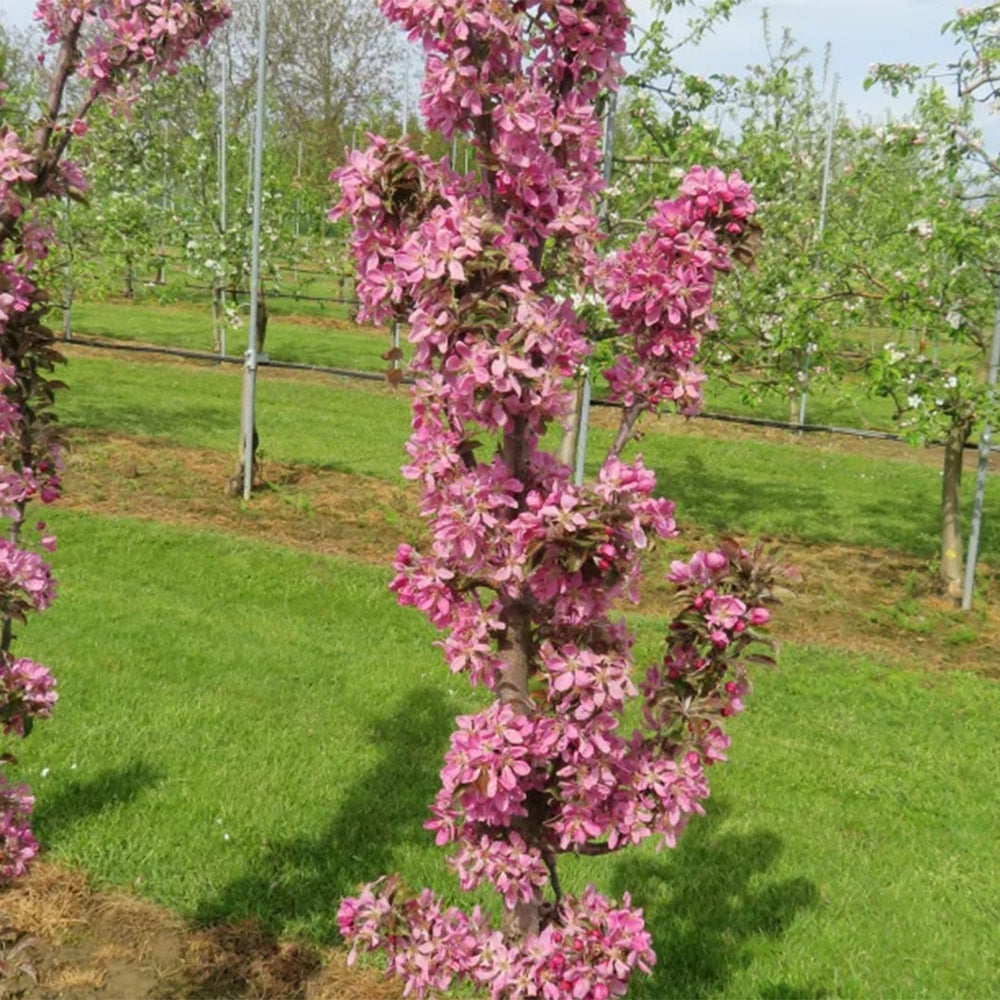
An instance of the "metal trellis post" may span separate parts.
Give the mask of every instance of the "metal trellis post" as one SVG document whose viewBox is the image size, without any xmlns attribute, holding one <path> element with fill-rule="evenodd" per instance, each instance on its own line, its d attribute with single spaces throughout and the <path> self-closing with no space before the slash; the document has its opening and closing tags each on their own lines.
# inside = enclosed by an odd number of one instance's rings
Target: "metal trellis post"
<svg viewBox="0 0 1000 1000">
<path fill-rule="evenodd" d="M 829 190 L 832 168 L 832 161 L 836 116 L 839 75 L 834 75 L 832 86 L 831 99 L 826 144 L 819 219 L 817 233 L 817 245 L 821 244 L 825 229 Z M 798 423 L 800 430 L 805 425 L 810 364 L 812 351 L 811 345 L 807 345 L 802 372 L 802 390 L 800 398 L 799 416 Z"/>
<path fill-rule="evenodd" d="M 577 435 L 574 476 L 574 481 L 578 486 L 583 483 L 587 447 L 589 434 L 589 421 L 592 391 L 592 378 L 589 365 L 585 371 L 579 410 L 579 426 Z M 603 176 L 606 186 L 610 186 L 613 167 L 613 157 L 615 133 L 614 128 L 614 120 L 617 104 L 617 95 L 613 91 L 610 95 L 606 113 L 603 158 Z M 606 218 L 606 199 L 602 207 L 601 214 Z"/>
<path fill-rule="evenodd" d="M 980 436 L 977 476 L 970 535 L 965 567 L 962 605 L 962 609 L 967 611 L 971 609 L 976 567 L 977 562 L 991 444 L 992 427 L 988 418 Z M 994 326 L 988 375 L 988 396 L 991 409 L 996 399 L 996 390 L 1000 365 L 1000 300 L 998 300 Z"/>
<path fill-rule="evenodd" d="M 260 259 L 260 237 L 262 206 L 262 172 L 265 107 L 267 17 L 267 0 L 261 0 L 258 33 L 257 97 L 253 159 L 253 201 L 249 328 L 245 365 L 242 420 L 243 468 L 243 498 L 248 501 L 251 495 L 253 472 L 256 377 L 258 364 L 257 333 L 259 309 Z"/>
<path fill-rule="evenodd" d="M 228 248 L 226 244 L 227 227 L 228 173 L 227 155 L 228 151 L 228 96 L 229 56 L 227 50 L 222 55 L 222 69 L 220 111 L 220 134 L 218 160 L 219 168 L 219 223 L 222 254 L 220 255 L 223 271 L 219 293 L 220 322 L 219 335 L 220 356 L 225 357 L 227 352 L 226 307 L 226 283 L 228 276 Z"/>
</svg>

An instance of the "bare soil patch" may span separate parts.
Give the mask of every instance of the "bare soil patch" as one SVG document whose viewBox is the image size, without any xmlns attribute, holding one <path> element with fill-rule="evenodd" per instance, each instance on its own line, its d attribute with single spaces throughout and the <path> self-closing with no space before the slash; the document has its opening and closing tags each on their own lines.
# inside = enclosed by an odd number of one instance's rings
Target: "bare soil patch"
<svg viewBox="0 0 1000 1000">
<path fill-rule="evenodd" d="M 170 912 L 122 892 L 94 890 L 82 875 L 39 862 L 30 877 L 6 889 L 0 897 L 0 919 L 8 930 L 0 945 L 0 997 L 33 1000 L 207 1000 L 217 998 L 253 998 L 259 1000 L 396 1000 L 401 994 L 397 986 L 371 971 L 348 969 L 342 949 L 319 950 L 301 943 L 276 940 L 252 923 L 192 929 Z"/>
</svg>

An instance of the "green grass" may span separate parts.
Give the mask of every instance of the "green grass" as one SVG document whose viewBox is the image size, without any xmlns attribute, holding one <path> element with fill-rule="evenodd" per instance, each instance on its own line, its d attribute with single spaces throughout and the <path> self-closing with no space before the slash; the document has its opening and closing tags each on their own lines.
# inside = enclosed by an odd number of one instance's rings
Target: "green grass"
<svg viewBox="0 0 1000 1000">
<path fill-rule="evenodd" d="M 100 882 L 137 885 L 151 897 L 202 920 L 257 915 L 273 928 L 330 938 L 336 899 L 360 879 L 393 864 L 410 867 L 410 853 L 430 854 L 420 825 L 452 714 L 470 699 L 438 666 L 430 630 L 419 616 L 394 611 L 384 571 L 201 532 L 175 530 L 136 521 L 105 519 L 62 513 L 51 519 L 60 535 L 61 599 L 44 621 L 35 624 L 23 643 L 58 668 L 61 698 L 56 716 L 25 745 L 22 772 L 39 793 L 38 833 L 58 859 L 83 868 Z"/>
<path fill-rule="evenodd" d="M 60 536 L 61 600 L 25 634 L 22 644 L 57 669 L 62 696 L 55 715 L 25 743 L 18 777 L 32 781 L 38 796 L 38 832 L 54 858 L 84 869 L 101 883 L 128 886 L 197 920 L 257 918 L 272 930 L 332 941 L 336 900 L 359 882 L 392 870 L 459 898 L 423 824 L 453 715 L 475 704 L 464 683 L 445 672 L 421 615 L 394 606 L 384 570 L 199 531 L 56 511 L 50 519 Z M 644 907 L 660 959 L 653 979 L 636 981 L 634 998 L 698 997 L 985 996 L 1000 992 L 995 953 L 999 755 L 995 732 L 1000 686 L 976 676 L 903 671 L 819 649 L 788 647 L 780 671 L 761 673 L 747 714 L 735 721 L 731 763 L 715 769 L 708 817 L 695 821 L 675 852 L 644 851 L 566 866 L 571 889 L 591 880 L 615 895 L 627 890 Z M 640 655 L 653 656 L 663 622 L 640 619 Z"/>
<path fill-rule="evenodd" d="M 390 347 L 388 331 L 348 325 L 349 307 L 341 303 L 312 301 L 323 296 L 344 297 L 345 290 L 336 279 L 305 274 L 285 269 L 281 289 L 288 297 L 268 297 L 269 320 L 266 349 L 274 360 L 380 372 L 387 366 L 381 356 Z M 134 302 L 80 297 L 73 307 L 73 328 L 78 336 L 98 336 L 190 350 L 212 350 L 211 321 L 208 293 L 187 287 L 190 279 L 180 273 L 171 273 L 167 287 L 137 286 Z M 821 380 L 810 385 L 806 417 L 808 424 L 896 431 L 891 401 L 867 396 L 859 378 L 833 383 Z M 706 412 L 746 416 L 782 422 L 790 421 L 788 398 L 769 393 L 756 404 L 748 404 L 742 391 L 713 378 L 706 387 Z M 227 352 L 237 356 L 245 348 L 246 328 L 229 332 Z M 880 341 L 886 339 L 886 331 L 871 335 Z M 244 300 L 239 310 L 245 318 L 248 307 Z M 857 336 L 867 343 L 870 335 L 865 331 Z M 799 404 L 796 396 L 794 421 L 798 419 Z M 403 350 L 409 357 L 409 346 L 403 337 Z M 597 392 L 607 391 L 601 379 Z"/>
<path fill-rule="evenodd" d="M 347 326 L 345 310 L 338 306 L 327 318 L 319 317 L 310 321 L 284 318 L 271 304 L 265 347 L 268 356 L 279 361 L 335 367 L 364 371 L 384 371 L 387 364 L 380 356 L 390 348 L 389 332 L 369 327 Z M 79 337 L 95 336 L 188 350 L 212 351 L 211 315 L 207 306 L 184 303 L 167 305 L 142 301 L 128 304 L 83 302 L 73 307 L 73 333 Z M 246 347 L 246 312 L 242 310 L 244 327 L 229 333 L 226 348 L 229 355 L 240 356 Z"/>
<path fill-rule="evenodd" d="M 896 457 L 844 454 L 809 437 L 759 442 L 740 435 L 730 439 L 687 435 L 683 421 L 647 421 L 647 433 L 637 448 L 657 473 L 662 491 L 677 502 L 680 522 L 709 530 L 792 537 L 808 542 L 853 544 L 900 550 L 933 559 L 938 549 L 940 478 L 936 465 L 914 462 L 914 452 L 900 444 Z M 127 364 L 115 358 L 72 357 L 66 377 L 71 387 L 59 405 L 65 423 L 87 429 L 141 435 L 236 453 L 242 372 L 216 365 Z M 316 381 L 290 380 L 273 371 L 262 372 L 258 388 L 258 426 L 265 459 L 300 462 L 397 482 L 409 431 L 408 392 L 385 386 L 333 378 Z M 987 494 L 981 550 L 984 561 L 1000 561 L 1000 497 L 992 476 Z M 611 440 L 608 432 L 597 430 L 591 438 L 591 472 Z M 974 476 L 965 477 L 965 510 L 970 510 Z"/>
<path fill-rule="evenodd" d="M 1000 752 L 991 734 L 1000 691 L 995 683 L 963 675 L 934 675 L 900 671 L 822 649 L 786 648 L 780 673 L 760 674 L 748 713 L 738 722 L 731 762 L 713 775 L 714 794 L 706 821 L 693 824 L 676 852 L 621 861 L 615 873 L 614 890 L 630 890 L 645 903 L 661 962 L 653 981 L 634 989 L 635 997 L 964 997 L 997 995 L 1000 973 L 981 961 L 1000 916 L 994 887 L 1000 874 L 1000 860 L 990 848 L 1000 817 L 994 788 L 1000 776 Z"/>
<path fill-rule="evenodd" d="M 65 377 L 71 388 L 60 398 L 59 411 L 64 424 L 93 431 L 130 434 L 235 453 L 238 445 L 242 368 L 211 363 L 178 365 L 124 362 L 119 355 L 102 358 L 71 357 Z M 382 383 L 362 383 L 334 377 L 313 381 L 289 379 L 272 370 L 262 370 L 258 377 L 257 420 L 264 459 L 303 463 L 398 481 L 400 465 L 406 456 L 401 447 L 409 432 L 409 398 L 406 390 L 395 390 Z"/>
<path fill-rule="evenodd" d="M 835 386 L 825 385 L 811 388 L 807 396 L 806 424 L 828 427 L 871 429 L 897 434 L 898 428 L 893 419 L 894 408 L 891 400 L 867 396 L 859 380 L 855 379 Z M 776 394 L 765 395 L 757 404 L 751 405 L 745 402 L 741 390 L 723 383 L 717 379 L 706 382 L 705 412 L 749 417 L 783 423 L 798 423 L 800 396 L 795 397 L 794 418 L 790 416 L 789 397 Z"/>
<path fill-rule="evenodd" d="M 680 420 L 656 422 L 636 448 L 657 473 L 660 490 L 677 502 L 680 523 L 695 524 L 710 531 L 797 538 L 807 542 L 861 545 L 906 551 L 932 560 L 940 546 L 940 473 L 936 464 L 916 463 L 914 452 L 901 444 L 894 456 L 855 454 L 845 454 L 810 437 L 798 438 L 790 434 L 783 441 L 753 440 L 741 434 L 730 439 L 690 436 Z M 1000 484 L 993 475 L 988 484 L 981 547 L 982 559 L 995 562 L 1000 558 Z M 595 462 L 610 442 L 609 433 L 597 431 L 591 452 Z M 975 478 L 972 474 L 963 479 L 963 509 L 970 512 Z"/>
<path fill-rule="evenodd" d="M 198 921 L 257 919 L 276 932 L 334 941 L 336 900 L 361 882 L 393 869 L 458 901 L 460 896 L 423 826 L 454 713 L 473 709 L 479 697 L 444 669 L 431 630 L 416 612 L 398 608 L 386 590 L 387 570 L 215 534 L 56 510 L 47 517 L 59 535 L 60 601 L 27 629 L 18 647 L 51 664 L 60 679 L 58 712 L 21 747 L 19 774 L 38 794 L 37 832 L 53 856 L 107 884 L 129 887 Z M 632 998 L 959 997 L 1000 995 L 996 961 L 1000 749 L 995 738 L 1000 686 L 984 677 L 903 670 L 834 651 L 786 644 L 780 671 L 760 673 L 748 713 L 734 722 L 731 762 L 714 770 L 708 816 L 693 823 L 677 850 L 567 863 L 566 886 L 576 891 L 588 881 L 644 906 L 660 960 L 652 977 L 635 981 Z M 810 438 L 763 441 L 690 436 L 678 420 L 649 424 L 640 448 L 686 527 L 890 548 L 932 558 L 937 547 L 938 470 L 901 448 L 897 457 L 841 453 Z M 146 436 L 235 453 L 242 373 L 215 365 L 130 364 L 112 356 L 71 358 L 60 413 L 71 428 Z M 292 380 L 265 370 L 260 377 L 258 423 L 266 456 L 397 482 L 409 420 L 407 393 L 343 380 Z M 987 498 L 983 558 L 1000 560 L 1000 501 L 993 476 Z M 664 622 L 638 617 L 640 660 L 654 658 Z M 894 623 L 907 647 L 925 625 L 901 596 Z M 594 434 L 591 467 L 609 436 Z"/>
</svg>

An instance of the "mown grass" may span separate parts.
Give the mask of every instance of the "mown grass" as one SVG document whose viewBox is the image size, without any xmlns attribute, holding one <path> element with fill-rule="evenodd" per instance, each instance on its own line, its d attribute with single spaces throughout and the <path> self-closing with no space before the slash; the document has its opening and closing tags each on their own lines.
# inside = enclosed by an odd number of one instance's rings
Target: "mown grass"
<svg viewBox="0 0 1000 1000">
<path fill-rule="evenodd" d="M 382 371 L 387 366 L 381 355 L 390 348 L 388 331 L 349 324 L 350 308 L 339 302 L 316 302 L 311 298 L 342 295 L 339 283 L 330 279 L 310 279 L 313 284 L 286 283 L 288 297 L 268 298 L 269 321 L 265 352 L 275 360 L 367 371 Z M 82 299 L 73 306 L 73 330 L 79 336 L 98 336 L 190 350 L 212 350 L 211 321 L 208 293 L 188 290 L 178 275 L 174 284 L 165 289 L 138 288 L 135 301 Z M 828 379 L 809 386 L 806 419 L 807 424 L 895 431 L 892 402 L 867 395 L 859 378 L 831 383 Z M 706 385 L 706 411 L 784 422 L 798 420 L 799 396 L 795 397 L 794 416 L 790 418 L 789 398 L 778 394 L 766 394 L 757 403 L 749 403 L 743 390 L 714 379 Z M 240 356 L 246 345 L 246 324 L 242 328 L 228 332 L 227 353 Z M 599 378 L 596 392 L 606 392 L 606 384 Z M 242 302 L 239 313 L 245 317 L 248 303 Z M 404 335 L 402 346 L 406 357 L 410 354 Z M 295 293 L 308 297 L 292 298 Z"/>
<path fill-rule="evenodd" d="M 869 454 L 846 454 L 814 437 L 756 440 L 735 432 L 730 436 L 694 436 L 685 420 L 648 421 L 646 435 L 637 448 L 658 474 L 661 490 L 677 502 L 681 523 L 710 530 L 791 537 L 809 542 L 865 545 L 910 552 L 931 560 L 938 549 L 940 476 L 937 465 L 915 462 L 915 453 L 901 444 L 890 458 L 882 447 Z M 72 356 L 67 377 L 71 387 L 59 405 L 65 423 L 85 429 L 141 435 L 235 453 L 239 430 L 240 370 L 231 367 L 150 363 L 127 364 L 115 357 L 99 358 Z M 409 430 L 408 393 L 380 384 L 359 383 L 337 378 L 318 380 L 290 379 L 272 370 L 261 373 L 258 392 L 258 426 L 265 460 L 300 462 L 397 481 Z M 1000 561 L 1000 496 L 990 480 L 981 548 L 983 560 Z M 610 442 L 610 432 L 598 428 L 593 433 L 590 454 L 591 471 Z M 965 510 L 971 508 L 972 475 L 964 482 Z"/>
<path fill-rule="evenodd" d="M 388 365 L 381 357 L 391 346 L 388 331 L 347 324 L 345 309 L 338 307 L 327 316 L 317 316 L 307 321 L 283 318 L 271 306 L 264 353 L 278 361 L 369 371 L 383 371 Z M 81 303 L 73 309 L 74 336 L 94 336 L 185 350 L 212 351 L 211 317 L 208 308 L 189 303 L 161 304 L 149 301 L 127 304 Z M 244 325 L 228 333 L 226 354 L 240 357 L 248 344 L 244 311 Z"/>
<path fill-rule="evenodd" d="M 331 942 L 337 899 L 363 881 L 396 869 L 456 900 L 460 896 L 423 826 L 453 714 L 476 704 L 463 681 L 447 675 L 422 616 L 394 605 L 382 569 L 195 530 L 53 510 L 62 593 L 54 608 L 30 627 L 21 644 L 57 669 L 61 694 L 58 712 L 24 744 L 19 777 L 31 780 L 39 797 L 37 831 L 55 859 L 84 869 L 100 882 L 129 887 L 200 921 L 257 918 L 273 930 Z M 677 849 L 567 865 L 566 880 L 572 890 L 591 880 L 616 896 L 628 890 L 645 909 L 660 960 L 652 979 L 636 981 L 633 998 L 699 997 L 988 996 L 1000 991 L 995 954 L 999 753 L 995 733 L 1000 687 L 978 676 L 905 671 L 823 649 L 786 646 L 780 671 L 761 673 L 748 713 L 735 721 L 732 760 L 714 771 L 708 817 L 695 821 Z M 639 618 L 639 659 L 653 658 L 665 623 Z"/>
<path fill-rule="evenodd" d="M 211 363 L 166 364 L 129 362 L 110 354 L 104 358 L 71 356 L 66 377 L 71 387 L 60 398 L 59 411 L 66 425 L 97 431 L 150 437 L 182 444 L 236 453 L 238 443 L 242 368 Z M 316 380 L 293 379 L 264 368 L 258 377 L 257 420 L 264 460 L 305 463 L 341 471 L 356 472 L 396 481 L 404 455 L 402 444 L 409 432 L 408 394 L 382 383 L 361 383 L 333 377 Z"/>
</svg>

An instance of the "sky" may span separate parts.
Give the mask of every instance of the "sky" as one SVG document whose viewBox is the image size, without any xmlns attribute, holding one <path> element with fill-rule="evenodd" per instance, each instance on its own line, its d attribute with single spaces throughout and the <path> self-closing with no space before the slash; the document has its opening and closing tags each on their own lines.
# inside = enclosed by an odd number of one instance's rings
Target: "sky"
<svg viewBox="0 0 1000 1000">
<path fill-rule="evenodd" d="M 941 26 L 954 15 L 957 3 L 950 0 L 759 0 L 746 0 L 700 47 L 681 58 L 681 65 L 706 76 L 712 72 L 741 74 L 745 66 L 767 62 L 762 17 L 765 8 L 769 11 L 773 43 L 777 44 L 785 27 L 790 29 L 796 41 L 806 47 L 817 70 L 821 68 L 826 44 L 831 44 L 831 71 L 839 76 L 838 98 L 849 115 L 882 118 L 889 109 L 899 117 L 911 102 L 892 102 L 879 87 L 865 93 L 862 83 L 872 62 L 935 63 L 943 69 L 958 54 L 950 35 L 941 36 Z M 648 15 L 648 1 L 636 0 L 633 5 L 638 19 Z"/>
<path fill-rule="evenodd" d="M 897 118 L 905 113 L 906 101 L 893 104 L 881 90 L 864 91 L 862 85 L 869 64 L 876 61 L 930 63 L 946 66 L 956 53 L 950 37 L 940 35 L 940 26 L 954 14 L 958 0 L 767 0 L 745 0 L 729 21 L 697 49 L 684 56 L 682 66 L 705 75 L 715 72 L 740 74 L 747 65 L 766 61 L 761 15 L 765 6 L 770 11 L 773 37 L 777 42 L 784 27 L 790 28 L 795 38 L 809 49 L 818 69 L 821 64 L 826 43 L 832 44 L 832 71 L 840 76 L 839 98 L 847 114 L 882 118 L 891 107 Z M 0 0 L 0 12 L 7 23 L 29 24 L 35 0 Z M 649 0 L 632 0 L 637 19 L 648 17 Z M 995 129 L 1000 135 L 1000 115 Z"/>
</svg>

